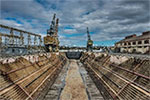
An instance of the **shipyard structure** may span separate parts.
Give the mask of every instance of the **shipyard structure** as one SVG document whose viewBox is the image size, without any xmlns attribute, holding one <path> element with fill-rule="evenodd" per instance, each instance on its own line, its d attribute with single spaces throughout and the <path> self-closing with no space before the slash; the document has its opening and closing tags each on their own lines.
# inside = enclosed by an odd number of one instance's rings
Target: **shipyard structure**
<svg viewBox="0 0 150 100">
<path fill-rule="evenodd" d="M 47 52 L 58 52 L 59 51 L 59 47 L 58 32 L 58 27 L 59 19 L 57 18 L 56 20 L 56 14 L 54 14 L 53 19 L 52 19 L 50 27 L 47 31 L 47 35 L 48 36 L 44 37 L 44 42 L 45 48 Z"/>
<path fill-rule="evenodd" d="M 146 54 L 145 56 L 144 53 L 149 53 L 150 49 L 150 32 L 145 32 L 139 36 L 134 35 L 128 36 L 124 39 L 116 43 L 115 48 L 120 54 L 111 52 L 109 48 L 100 46 L 95 48 L 88 29 L 87 27 L 87 46 L 83 47 L 67 47 L 59 46 L 58 33 L 58 24 L 59 20 L 55 18 L 57 14 L 54 14 L 51 24 L 48 30 L 47 29 L 47 34 L 44 38 L 44 43 L 41 36 L 34 33 L 4 25 L 0 25 L 0 90 L 0 100 L 150 100 L 150 55 Z M 133 55 L 128 53 L 137 53 Z M 136 54 L 138 53 L 143 53 L 143 54 Z"/>
</svg>

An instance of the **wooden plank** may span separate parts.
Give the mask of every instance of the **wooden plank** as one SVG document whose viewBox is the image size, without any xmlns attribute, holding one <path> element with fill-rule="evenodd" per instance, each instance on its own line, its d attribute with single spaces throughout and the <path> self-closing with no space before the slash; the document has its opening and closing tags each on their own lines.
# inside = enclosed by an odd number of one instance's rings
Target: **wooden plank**
<svg viewBox="0 0 150 100">
<path fill-rule="evenodd" d="M 39 86 L 29 95 L 31 96 L 44 84 L 42 83 L 46 83 L 45 82 L 57 69 L 62 62 L 58 64 L 56 68 L 55 66 L 55 69 L 42 81 L 40 85 L 39 83 Z M 30 98 L 28 97 L 26 100 L 28 100 Z"/>
</svg>

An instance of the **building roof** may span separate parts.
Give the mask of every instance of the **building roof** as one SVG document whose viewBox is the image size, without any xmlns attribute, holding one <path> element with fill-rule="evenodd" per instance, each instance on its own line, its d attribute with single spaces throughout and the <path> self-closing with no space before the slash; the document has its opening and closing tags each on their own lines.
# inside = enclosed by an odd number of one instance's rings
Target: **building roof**
<svg viewBox="0 0 150 100">
<path fill-rule="evenodd" d="M 115 44 L 119 43 L 128 42 L 134 41 L 143 40 L 150 39 L 150 31 L 145 31 L 147 32 L 143 32 L 142 35 L 138 36 L 135 35 L 135 34 L 128 36 L 127 36 L 122 40 L 121 40 Z"/>
</svg>

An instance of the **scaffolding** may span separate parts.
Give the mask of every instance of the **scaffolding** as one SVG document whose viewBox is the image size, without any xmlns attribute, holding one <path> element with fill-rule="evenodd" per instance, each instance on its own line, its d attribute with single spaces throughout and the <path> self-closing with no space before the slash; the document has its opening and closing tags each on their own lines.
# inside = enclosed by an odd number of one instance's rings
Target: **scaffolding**
<svg viewBox="0 0 150 100">
<path fill-rule="evenodd" d="M 15 52 L 19 52 L 17 51 L 22 52 L 20 51 L 25 50 L 27 54 L 28 53 L 36 52 L 39 51 L 37 52 L 41 51 L 42 47 L 42 42 L 41 35 L 29 32 L 15 28 L 0 24 L 0 44 L 1 50 L 0 48 L 1 57 L 3 52 L 4 55 L 6 51 L 7 52 L 13 53 L 15 51 L 13 50 L 18 50 Z M 13 52 L 11 52 L 12 50 Z"/>
</svg>

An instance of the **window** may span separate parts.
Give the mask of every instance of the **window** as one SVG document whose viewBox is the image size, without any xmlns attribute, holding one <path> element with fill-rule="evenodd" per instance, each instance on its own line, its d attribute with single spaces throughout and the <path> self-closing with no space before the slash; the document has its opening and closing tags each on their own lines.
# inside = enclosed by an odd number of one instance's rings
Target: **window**
<svg viewBox="0 0 150 100">
<path fill-rule="evenodd" d="M 149 40 L 145 40 L 144 43 L 145 44 L 149 44 Z"/>
<path fill-rule="evenodd" d="M 128 44 L 129 45 L 131 45 L 130 41 Z"/>
<path fill-rule="evenodd" d="M 133 45 L 136 45 L 136 42 L 133 42 Z"/>
<path fill-rule="evenodd" d="M 124 45 L 127 45 L 127 43 L 124 43 Z"/>
<path fill-rule="evenodd" d="M 15 49 L 12 49 L 12 53 L 16 52 L 15 51 Z"/>
<path fill-rule="evenodd" d="M 142 41 L 138 41 L 138 44 L 142 44 Z"/>
<path fill-rule="evenodd" d="M 140 48 L 142 48 L 142 46 L 137 47 Z"/>
</svg>

